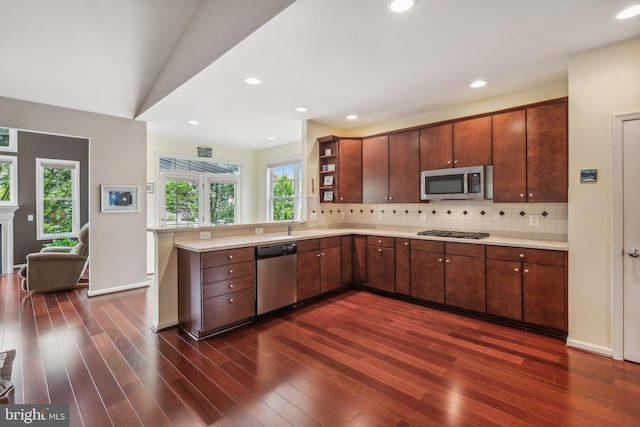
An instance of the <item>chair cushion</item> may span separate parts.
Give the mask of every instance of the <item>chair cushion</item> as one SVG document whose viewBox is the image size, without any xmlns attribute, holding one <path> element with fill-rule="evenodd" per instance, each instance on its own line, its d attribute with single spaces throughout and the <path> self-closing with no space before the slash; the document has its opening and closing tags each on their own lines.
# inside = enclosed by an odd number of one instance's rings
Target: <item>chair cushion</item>
<svg viewBox="0 0 640 427">
<path fill-rule="evenodd" d="M 8 351 L 0 353 L 0 379 L 10 380 L 12 371 L 12 367 L 16 352 L 14 349 Z"/>
</svg>

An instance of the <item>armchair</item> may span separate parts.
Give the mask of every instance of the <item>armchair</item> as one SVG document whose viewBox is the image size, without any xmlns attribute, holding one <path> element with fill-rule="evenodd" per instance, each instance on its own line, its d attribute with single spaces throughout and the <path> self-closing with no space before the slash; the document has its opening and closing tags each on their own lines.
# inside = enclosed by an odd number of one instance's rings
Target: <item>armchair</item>
<svg viewBox="0 0 640 427">
<path fill-rule="evenodd" d="M 40 252 L 27 255 L 27 264 L 20 269 L 18 274 L 22 279 L 22 287 L 24 291 L 44 292 L 84 286 L 86 284 L 79 284 L 79 280 L 88 264 L 89 254 L 89 222 L 81 228 L 78 237 L 78 243 L 73 247 L 45 247 Z"/>
</svg>

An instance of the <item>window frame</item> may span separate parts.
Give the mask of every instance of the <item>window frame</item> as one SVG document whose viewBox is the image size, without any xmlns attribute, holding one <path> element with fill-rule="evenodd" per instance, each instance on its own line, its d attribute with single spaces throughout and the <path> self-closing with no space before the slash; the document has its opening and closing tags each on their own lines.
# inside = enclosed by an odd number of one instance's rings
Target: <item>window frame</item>
<svg viewBox="0 0 640 427">
<path fill-rule="evenodd" d="M 302 160 L 298 158 L 284 160 L 271 162 L 268 162 L 266 171 L 267 177 L 266 181 L 267 185 L 267 222 L 278 223 L 294 221 L 300 221 L 302 217 L 302 181 L 303 167 Z M 273 187 L 274 183 L 272 169 L 293 164 L 294 168 L 294 176 L 293 180 L 294 184 L 294 193 L 293 197 L 294 203 L 294 218 L 291 220 L 273 220 L 274 209 L 273 209 L 275 197 L 273 195 Z"/>
<path fill-rule="evenodd" d="M 36 240 L 48 240 L 68 237 L 77 238 L 80 227 L 80 161 L 71 160 L 40 158 L 36 158 Z M 43 187 L 44 171 L 45 167 L 54 167 L 71 169 L 72 207 L 72 231 L 63 233 L 44 233 L 44 209 L 43 205 L 44 201 Z"/>
<path fill-rule="evenodd" d="M 9 163 L 9 173 L 10 193 L 10 197 L 8 201 L 0 201 L 0 206 L 17 206 L 18 202 L 18 160 L 17 156 L 4 155 L 0 155 L 0 163 Z"/>
</svg>

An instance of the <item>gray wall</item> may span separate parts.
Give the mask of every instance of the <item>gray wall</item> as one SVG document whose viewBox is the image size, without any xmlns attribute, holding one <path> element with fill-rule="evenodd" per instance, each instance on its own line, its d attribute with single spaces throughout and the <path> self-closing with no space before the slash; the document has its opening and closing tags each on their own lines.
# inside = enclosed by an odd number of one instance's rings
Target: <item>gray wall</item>
<svg viewBox="0 0 640 427">
<path fill-rule="evenodd" d="M 14 222 L 14 264 L 22 264 L 26 262 L 26 255 L 33 252 L 38 252 L 44 243 L 50 242 L 50 240 L 37 240 L 36 235 L 37 224 L 36 219 L 36 158 L 58 159 L 80 161 L 80 226 L 88 222 L 88 176 L 89 166 L 88 161 L 89 141 L 85 139 L 39 133 L 18 131 L 18 205 L 20 209 L 16 211 Z M 34 221 L 28 221 L 28 215 L 33 215 Z"/>
</svg>

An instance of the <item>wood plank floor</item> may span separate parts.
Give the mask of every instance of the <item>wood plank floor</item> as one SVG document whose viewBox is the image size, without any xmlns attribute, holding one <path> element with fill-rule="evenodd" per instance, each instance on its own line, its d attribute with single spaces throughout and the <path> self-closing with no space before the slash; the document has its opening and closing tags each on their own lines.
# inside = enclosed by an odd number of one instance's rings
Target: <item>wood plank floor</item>
<svg viewBox="0 0 640 427">
<path fill-rule="evenodd" d="M 195 426 L 199 425 L 248 426 L 385 426 L 440 425 L 627 426 L 640 425 L 640 366 L 570 349 L 555 339 L 426 308 L 362 291 L 352 291 L 287 312 L 281 316 L 197 343 L 175 328 L 156 334 L 149 329 L 151 304 L 148 288 L 89 298 L 85 289 L 33 295 L 20 291 L 16 275 L 0 275 L 0 342 L 2 350 L 17 348 L 13 379 L 16 386 L 12 399 L 16 403 L 69 403 L 72 426 Z"/>
</svg>

